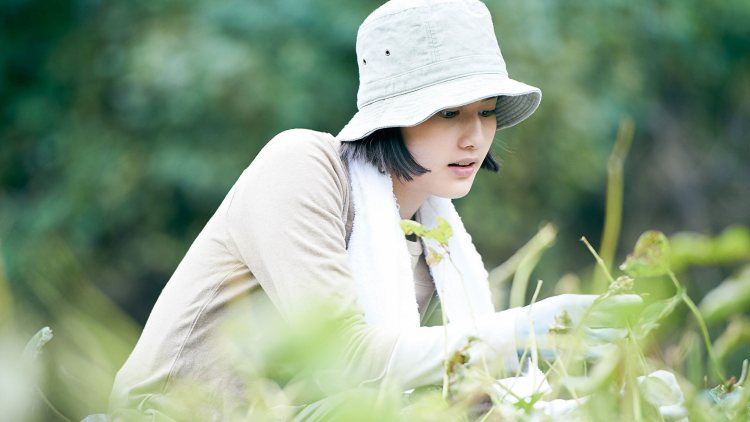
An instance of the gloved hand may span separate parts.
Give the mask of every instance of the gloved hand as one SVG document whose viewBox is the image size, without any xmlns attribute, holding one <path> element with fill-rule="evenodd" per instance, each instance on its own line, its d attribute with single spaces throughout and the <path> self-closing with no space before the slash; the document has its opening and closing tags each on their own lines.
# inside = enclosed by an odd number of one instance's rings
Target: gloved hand
<svg viewBox="0 0 750 422">
<path fill-rule="evenodd" d="M 550 360 L 557 356 L 559 350 L 573 347 L 581 348 L 589 355 L 594 354 L 598 346 L 606 345 L 627 335 L 627 320 L 636 315 L 642 304 L 641 296 L 633 294 L 612 295 L 598 300 L 599 296 L 591 295 L 564 294 L 548 298 L 522 308 L 517 317 L 515 327 L 516 346 L 521 351 L 532 346 L 532 326 L 536 345 L 543 359 Z"/>
</svg>

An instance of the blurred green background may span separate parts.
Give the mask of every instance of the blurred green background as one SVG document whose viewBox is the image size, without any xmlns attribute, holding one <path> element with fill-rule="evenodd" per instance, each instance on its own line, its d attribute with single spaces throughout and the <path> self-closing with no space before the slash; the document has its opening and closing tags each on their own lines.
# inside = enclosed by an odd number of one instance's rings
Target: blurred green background
<svg viewBox="0 0 750 422">
<path fill-rule="evenodd" d="M 336 134 L 356 110 L 357 71 L 354 46 L 357 26 L 382 1 L 304 0 L 164 0 L 109 2 L 94 0 L 1 0 L 0 13 L 0 319 L 12 316 L 24 326 L 52 325 L 78 348 L 91 350 L 104 340 L 113 348 L 102 355 L 102 378 L 122 364 L 157 296 L 186 251 L 240 173 L 273 135 L 288 128 L 302 127 Z M 594 261 L 579 239 L 583 234 L 598 248 L 604 221 L 607 162 L 621 119 L 629 115 L 635 123 L 633 144 L 625 168 L 624 218 L 616 262 L 620 262 L 641 232 L 653 228 L 669 234 L 687 230 L 714 236 L 732 224 L 750 225 L 750 4 L 747 0 L 703 1 L 601 1 L 487 0 L 511 77 L 542 88 L 543 102 L 534 117 L 497 135 L 495 151 L 504 166 L 500 174 L 480 174 L 470 195 L 456 202 L 488 268 L 504 262 L 548 220 L 559 227 L 557 242 L 546 254 L 532 277 L 544 279 L 548 294 L 563 274 L 590 270 Z M 685 280 L 695 301 L 736 270 L 734 266 L 691 269 Z M 64 317 L 74 311 L 87 315 L 96 335 L 82 334 Z"/>
</svg>

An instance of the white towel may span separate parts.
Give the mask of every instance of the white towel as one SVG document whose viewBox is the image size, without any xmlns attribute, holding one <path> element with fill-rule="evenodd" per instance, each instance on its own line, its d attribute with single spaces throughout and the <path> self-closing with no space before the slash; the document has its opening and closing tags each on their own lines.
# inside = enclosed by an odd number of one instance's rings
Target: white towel
<svg viewBox="0 0 750 422">
<path fill-rule="evenodd" d="M 363 308 L 366 320 L 370 325 L 399 329 L 407 329 L 418 327 L 420 321 L 409 252 L 400 225 L 400 217 L 390 175 L 381 173 L 370 164 L 355 160 L 349 163 L 349 169 L 355 215 L 348 247 L 348 256 L 356 286 L 358 303 Z M 445 198 L 429 197 L 416 214 L 421 223 L 428 228 L 436 226 L 437 217 L 444 217 L 452 227 L 453 234 L 448 243 L 448 252 L 439 263 L 429 266 L 445 314 L 449 322 L 474 323 L 480 317 L 494 313 L 494 308 L 491 302 L 487 271 L 451 201 Z M 425 253 L 432 249 L 444 254 L 443 249 L 432 239 L 422 239 Z"/>
</svg>

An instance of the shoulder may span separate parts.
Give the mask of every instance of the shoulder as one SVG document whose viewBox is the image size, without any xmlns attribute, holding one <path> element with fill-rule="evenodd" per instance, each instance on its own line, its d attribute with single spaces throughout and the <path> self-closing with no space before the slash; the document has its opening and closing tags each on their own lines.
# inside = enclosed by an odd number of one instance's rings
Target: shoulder
<svg viewBox="0 0 750 422">
<path fill-rule="evenodd" d="M 299 188 L 303 186 L 316 191 L 328 187 L 337 190 L 340 195 L 347 195 L 349 180 L 347 169 L 339 154 L 339 142 L 331 134 L 303 129 L 292 129 L 280 133 L 271 139 L 262 149 L 253 160 L 240 179 L 240 185 L 247 185 L 270 184 L 275 186 L 286 185 L 295 188 L 298 196 L 302 193 Z"/>
<path fill-rule="evenodd" d="M 331 134 L 304 129 L 291 129 L 280 133 L 270 140 L 264 147 L 255 159 L 271 158 L 269 157 L 284 159 L 294 162 L 311 158 L 315 158 L 336 161 L 340 161 L 339 156 L 339 148 L 340 142 L 335 139 Z"/>
<path fill-rule="evenodd" d="M 312 188 L 318 185 L 324 185 L 335 186 L 344 196 L 348 187 L 348 172 L 345 165 L 340 157 L 339 150 L 340 143 L 331 134 L 303 129 L 292 129 L 280 133 L 270 140 L 257 155 L 246 171 L 252 175 L 252 180 L 272 180 L 278 183 L 292 183 L 295 187 L 303 184 Z"/>
</svg>

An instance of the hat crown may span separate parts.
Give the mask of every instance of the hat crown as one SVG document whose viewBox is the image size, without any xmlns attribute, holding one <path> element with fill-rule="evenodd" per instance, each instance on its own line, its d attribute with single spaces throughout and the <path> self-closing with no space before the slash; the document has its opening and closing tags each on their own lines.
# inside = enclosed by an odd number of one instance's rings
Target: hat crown
<svg viewBox="0 0 750 422">
<path fill-rule="evenodd" d="M 360 81 L 357 104 L 359 109 L 373 102 L 403 94 L 446 81 L 477 74 L 498 74 L 507 77 L 506 66 L 500 51 L 489 11 L 481 1 L 472 0 L 391 0 L 370 14 L 360 27 L 357 36 L 357 53 Z"/>
</svg>

